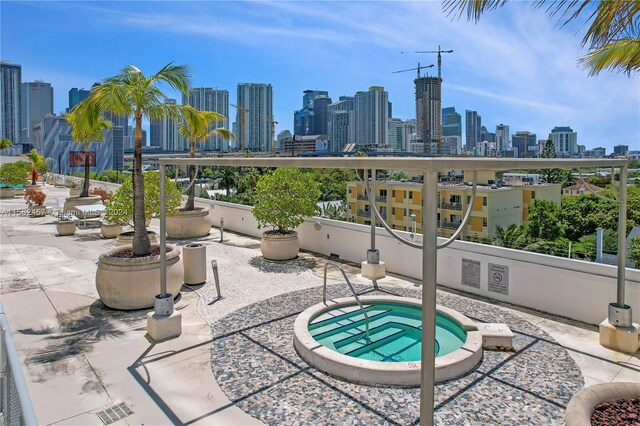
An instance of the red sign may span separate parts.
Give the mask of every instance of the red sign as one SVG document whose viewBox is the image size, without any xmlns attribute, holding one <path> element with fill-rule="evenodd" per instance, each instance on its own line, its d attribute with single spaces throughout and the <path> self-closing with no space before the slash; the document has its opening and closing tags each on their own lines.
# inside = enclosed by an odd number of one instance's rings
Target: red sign
<svg viewBox="0 0 640 426">
<path fill-rule="evenodd" d="M 70 151 L 70 167 L 85 167 L 85 151 Z M 89 157 L 89 163 L 91 167 L 96 166 L 96 151 L 91 151 L 88 153 Z"/>
</svg>

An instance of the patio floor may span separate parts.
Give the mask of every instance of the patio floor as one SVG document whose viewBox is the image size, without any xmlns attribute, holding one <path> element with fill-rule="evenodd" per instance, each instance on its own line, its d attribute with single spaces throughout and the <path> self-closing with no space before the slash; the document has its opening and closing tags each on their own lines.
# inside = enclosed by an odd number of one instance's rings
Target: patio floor
<svg viewBox="0 0 640 426">
<path fill-rule="evenodd" d="M 296 313 L 321 300 L 323 258 L 307 253 L 288 263 L 271 263 L 260 258 L 259 240 L 227 232 L 221 244 L 216 228 L 205 240 L 208 259 L 217 258 L 224 299 L 211 304 L 216 296 L 211 274 L 205 285 L 185 288 L 175 307 L 183 314 L 183 333 L 180 338 L 157 344 L 146 339 L 146 311 L 120 312 L 108 309 L 96 298 L 95 281 L 96 262 L 100 252 L 113 245 L 113 240 L 102 239 L 98 227 L 80 230 L 70 237 L 56 237 L 55 216 L 34 219 L 10 213 L 25 206 L 22 198 L 1 201 L 0 276 L 3 303 L 41 424 L 102 424 L 96 413 L 124 402 L 133 413 L 114 424 L 225 424 L 413 424 L 417 418 L 419 389 L 399 389 L 353 385 L 324 375 L 307 366 L 292 349 L 292 324 Z M 531 424 L 561 424 L 564 407 L 571 396 L 584 385 L 614 381 L 640 381 L 640 356 L 620 354 L 598 346 L 597 328 L 439 289 L 439 303 L 456 309 L 477 321 L 506 322 L 516 334 L 516 353 L 486 352 L 480 367 L 465 377 L 437 386 L 437 424 L 492 423 Z M 412 280 L 390 276 L 378 283 L 408 296 L 419 297 L 420 290 Z M 55 208 L 56 198 L 68 196 L 68 189 L 45 187 L 48 205 Z M 347 265 L 347 271 L 356 283 L 364 284 L 357 268 Z M 344 285 L 331 285 L 331 296 L 346 295 Z M 330 284 L 340 284 L 339 276 L 332 271 Z"/>
</svg>

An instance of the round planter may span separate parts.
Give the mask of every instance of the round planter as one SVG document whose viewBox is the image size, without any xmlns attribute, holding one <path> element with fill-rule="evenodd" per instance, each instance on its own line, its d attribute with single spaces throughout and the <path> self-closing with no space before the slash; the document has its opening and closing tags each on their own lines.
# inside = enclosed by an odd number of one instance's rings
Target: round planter
<svg viewBox="0 0 640 426">
<path fill-rule="evenodd" d="M 77 197 L 81 194 L 82 190 L 82 188 L 70 188 L 70 197 Z"/>
<path fill-rule="evenodd" d="M 84 205 L 99 205 L 103 204 L 101 196 L 91 196 L 85 197 L 73 196 L 67 198 L 64 205 L 64 211 L 70 213 L 71 213 L 79 218 L 84 219 L 85 217 L 84 213 L 74 208 L 77 206 Z M 100 212 L 86 213 L 86 218 L 95 218 L 100 216 Z"/>
<path fill-rule="evenodd" d="M 30 216 L 35 217 L 42 217 L 46 216 L 47 212 L 47 207 L 43 205 L 38 205 L 34 206 L 29 206 L 28 209 Z"/>
<path fill-rule="evenodd" d="M 101 223 L 101 233 L 105 239 L 110 239 L 118 237 L 118 235 L 122 233 L 122 226 L 118 224 L 114 224 L 106 223 L 102 222 L 104 223 Z"/>
<path fill-rule="evenodd" d="M 104 304 L 111 308 L 125 310 L 132 310 L 149 308 L 154 306 L 155 296 L 160 293 L 160 255 L 134 258 L 122 258 L 112 257 L 112 255 L 132 246 L 120 246 L 108 250 L 100 255 L 96 275 L 96 287 L 99 295 Z M 183 266 L 180 256 L 180 249 L 173 245 L 167 245 L 166 264 L 166 272 L 167 292 L 176 295 L 180 292 L 183 276 Z M 152 244 L 152 248 L 158 248 L 159 244 Z"/>
<path fill-rule="evenodd" d="M 15 190 L 12 188 L 6 187 L 2 187 L 4 188 L 0 188 L 0 199 L 13 198 L 14 198 L 15 194 Z"/>
<path fill-rule="evenodd" d="M 269 260 L 287 260 L 295 258 L 297 256 L 299 249 L 299 241 L 297 232 L 293 231 L 290 231 L 285 234 L 281 234 L 273 233 L 273 231 L 267 231 L 262 234 L 261 244 L 260 246 L 263 257 Z"/>
<path fill-rule="evenodd" d="M 65 236 L 74 235 L 74 234 L 76 230 L 76 225 L 74 221 L 58 221 L 57 226 L 57 231 L 60 236 Z"/>
<path fill-rule="evenodd" d="M 565 426 L 591 426 L 591 417 L 596 406 L 603 402 L 614 401 L 619 399 L 636 398 L 640 395 L 640 383 L 627 382 L 607 383 L 597 384 L 583 389 L 573 396 L 566 408 L 565 415 Z"/>
<path fill-rule="evenodd" d="M 129 231 L 122 233 L 118 234 L 115 243 L 115 247 L 126 245 L 133 245 L 133 237 L 134 231 Z M 147 231 L 150 239 L 151 244 L 158 244 L 159 242 L 157 235 L 154 231 Z"/>
<path fill-rule="evenodd" d="M 207 219 L 209 212 L 209 208 L 202 208 L 198 207 L 193 210 L 186 210 L 180 209 L 177 213 L 166 216 L 166 228 L 168 237 L 176 239 L 183 239 L 203 237 L 209 234 L 211 228 L 211 224 Z"/>
</svg>

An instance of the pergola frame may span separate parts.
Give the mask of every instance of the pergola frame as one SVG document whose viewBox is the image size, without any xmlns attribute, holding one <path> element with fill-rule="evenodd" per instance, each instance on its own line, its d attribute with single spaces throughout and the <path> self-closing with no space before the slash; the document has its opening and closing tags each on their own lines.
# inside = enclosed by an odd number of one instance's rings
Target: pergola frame
<svg viewBox="0 0 640 426">
<path fill-rule="evenodd" d="M 422 323 L 420 417 L 420 424 L 424 426 L 433 426 L 435 369 L 435 338 L 437 267 L 437 188 L 439 171 L 459 170 L 468 171 L 498 171 L 516 169 L 530 169 L 620 167 L 620 188 L 617 201 L 619 206 L 617 283 L 617 295 L 616 302 L 611 304 L 621 309 L 631 309 L 625 302 L 626 223 L 627 203 L 627 159 L 512 159 L 449 157 L 429 158 L 407 157 L 386 158 L 368 157 L 353 158 L 337 157 L 308 158 L 290 157 L 266 157 L 264 158 L 167 158 L 159 160 L 160 176 L 160 296 L 166 296 L 166 232 L 165 185 L 166 167 L 170 165 L 184 167 L 191 165 L 205 166 L 258 167 L 326 168 L 378 170 L 386 169 L 399 170 L 420 170 L 423 174 L 423 202 L 422 229 L 423 233 L 422 256 Z"/>
</svg>

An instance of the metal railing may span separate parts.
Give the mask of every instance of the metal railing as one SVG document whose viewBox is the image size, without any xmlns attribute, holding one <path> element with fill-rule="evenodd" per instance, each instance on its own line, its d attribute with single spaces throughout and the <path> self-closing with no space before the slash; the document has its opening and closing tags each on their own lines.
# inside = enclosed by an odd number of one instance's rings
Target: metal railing
<svg viewBox="0 0 640 426">
<path fill-rule="evenodd" d="M 357 214 L 359 217 L 370 218 L 371 216 L 371 211 L 359 210 L 358 210 Z M 380 212 L 380 216 L 384 219 L 386 220 L 387 216 L 386 212 Z"/>
<path fill-rule="evenodd" d="M 14 344 L 9 326 L 1 302 L 0 305 L 0 425 L 37 425 L 38 423 L 17 353 Z"/>
<path fill-rule="evenodd" d="M 457 229 L 460 225 L 461 222 L 437 221 L 437 225 L 439 228 L 452 229 Z"/>
<path fill-rule="evenodd" d="M 462 209 L 462 205 L 461 203 L 457 203 L 449 202 L 451 203 L 443 202 L 441 203 L 440 203 L 439 207 L 443 208 L 441 209 L 456 210 L 461 211 Z"/>
<path fill-rule="evenodd" d="M 365 319 L 365 336 L 368 341 L 369 337 L 369 319 L 368 315 L 361 302 L 354 288 L 344 270 L 340 265 L 330 262 L 326 262 L 324 268 L 323 293 L 323 303 L 326 304 L 327 302 L 327 269 L 330 265 L 340 270 L 358 305 Z"/>
</svg>

